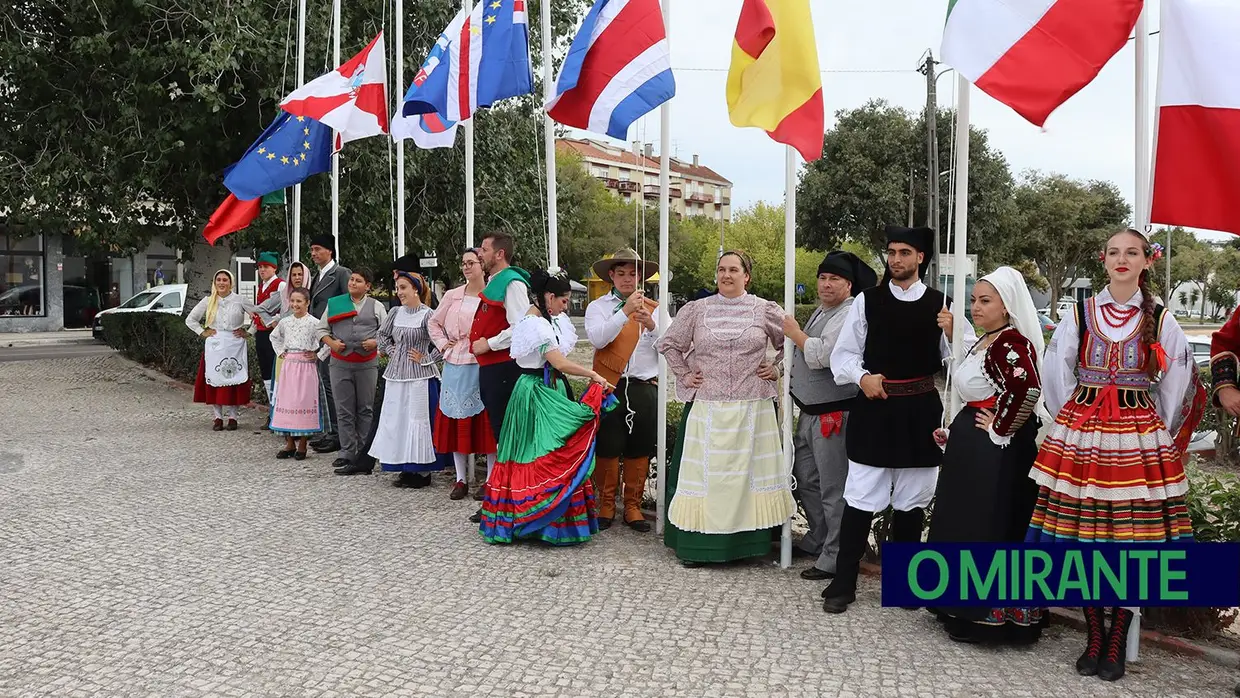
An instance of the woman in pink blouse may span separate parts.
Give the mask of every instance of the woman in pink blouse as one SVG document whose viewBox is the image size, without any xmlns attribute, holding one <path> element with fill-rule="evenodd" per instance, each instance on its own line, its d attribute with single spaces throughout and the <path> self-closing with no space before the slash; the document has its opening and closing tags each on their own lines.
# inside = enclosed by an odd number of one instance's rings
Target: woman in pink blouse
<svg viewBox="0 0 1240 698">
<path fill-rule="evenodd" d="M 488 479 L 495 463 L 497 445 L 479 393 L 479 369 L 477 361 L 470 348 L 469 334 L 485 280 L 477 251 L 468 248 L 462 255 L 461 268 L 467 284 L 452 289 L 445 294 L 429 323 L 430 338 L 444 355 L 441 393 L 434 425 L 433 440 L 436 452 L 453 454 L 457 482 L 451 494 L 452 499 L 462 499 L 466 493 L 466 470 L 474 453 L 487 454 L 487 473 Z M 484 491 L 481 486 L 474 497 L 480 500 Z"/>
<path fill-rule="evenodd" d="M 667 490 L 670 494 L 665 541 L 687 567 L 766 555 L 771 551 L 773 529 L 782 525 L 795 510 L 774 404 L 777 372 L 767 357 L 772 345 L 776 350 L 775 363 L 783 359 L 782 307 L 747 293 L 752 263 L 740 252 L 723 253 L 716 267 L 718 294 L 685 304 L 657 345 L 675 376 L 677 398 L 686 403 L 667 477 Z"/>
</svg>

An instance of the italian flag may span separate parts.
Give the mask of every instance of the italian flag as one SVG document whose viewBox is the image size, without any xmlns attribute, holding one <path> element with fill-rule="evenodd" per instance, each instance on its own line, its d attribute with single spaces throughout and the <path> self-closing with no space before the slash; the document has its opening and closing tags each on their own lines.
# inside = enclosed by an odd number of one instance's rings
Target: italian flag
<svg viewBox="0 0 1240 698">
<path fill-rule="evenodd" d="M 1160 65 L 1156 146 L 1151 217 L 1154 222 L 1240 234 L 1240 206 L 1236 205 L 1240 188 L 1240 81 L 1236 77 L 1240 62 L 1240 0 L 1163 0 L 1160 42 Z"/>
<path fill-rule="evenodd" d="M 1124 46 L 1142 10 L 1143 0 L 950 0 L 941 50 L 943 60 L 988 95 L 1009 106 L 1033 124 L 1042 127 L 1050 113 L 1094 79 L 1109 59 Z"/>
</svg>

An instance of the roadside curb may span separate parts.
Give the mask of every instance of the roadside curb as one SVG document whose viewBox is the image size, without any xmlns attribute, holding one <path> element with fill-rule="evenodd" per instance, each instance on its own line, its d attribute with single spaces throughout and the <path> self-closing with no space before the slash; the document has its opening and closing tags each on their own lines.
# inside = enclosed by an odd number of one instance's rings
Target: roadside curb
<svg viewBox="0 0 1240 698">
<path fill-rule="evenodd" d="M 1139 633 L 1142 644 L 1155 647 L 1174 654 L 1201 659 L 1217 665 L 1232 669 L 1240 669 L 1240 652 L 1220 648 L 1201 645 L 1185 639 L 1164 634 L 1160 632 L 1142 628 Z M 1058 608 L 1050 608 L 1052 622 L 1084 632 L 1085 626 L 1084 620 L 1079 613 L 1072 613 L 1074 609 Z M 881 576 L 881 565 L 862 561 L 862 573 L 871 576 Z"/>
<path fill-rule="evenodd" d="M 98 343 L 88 333 L 85 337 L 71 335 L 64 337 L 44 337 L 0 340 L 0 349 L 51 346 L 93 345 Z M 107 345 L 98 344 L 102 347 Z"/>
</svg>

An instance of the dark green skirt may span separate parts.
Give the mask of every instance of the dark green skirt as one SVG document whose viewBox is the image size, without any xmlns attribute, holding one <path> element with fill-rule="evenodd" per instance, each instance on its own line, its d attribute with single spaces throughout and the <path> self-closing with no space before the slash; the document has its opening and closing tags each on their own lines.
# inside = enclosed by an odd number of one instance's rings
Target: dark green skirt
<svg viewBox="0 0 1240 698">
<path fill-rule="evenodd" d="M 676 492 L 686 428 L 693 402 L 685 404 L 676 437 L 673 454 L 668 465 L 665 483 L 666 489 L 664 524 L 664 544 L 673 549 L 680 560 L 692 562 L 719 563 L 748 558 L 765 556 L 771 552 L 773 541 L 779 527 L 727 534 L 707 534 L 679 530 L 666 517 Z"/>
</svg>

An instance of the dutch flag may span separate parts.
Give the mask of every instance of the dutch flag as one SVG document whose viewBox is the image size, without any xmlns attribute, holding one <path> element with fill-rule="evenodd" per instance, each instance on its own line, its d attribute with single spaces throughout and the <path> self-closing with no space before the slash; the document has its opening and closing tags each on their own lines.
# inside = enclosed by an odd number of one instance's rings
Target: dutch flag
<svg viewBox="0 0 1240 698">
<path fill-rule="evenodd" d="M 589 11 L 571 46 L 557 81 L 556 94 L 546 105 L 547 112 L 559 123 L 626 141 L 630 124 L 676 95 L 664 22 L 658 0 L 598 0 Z"/>
</svg>

